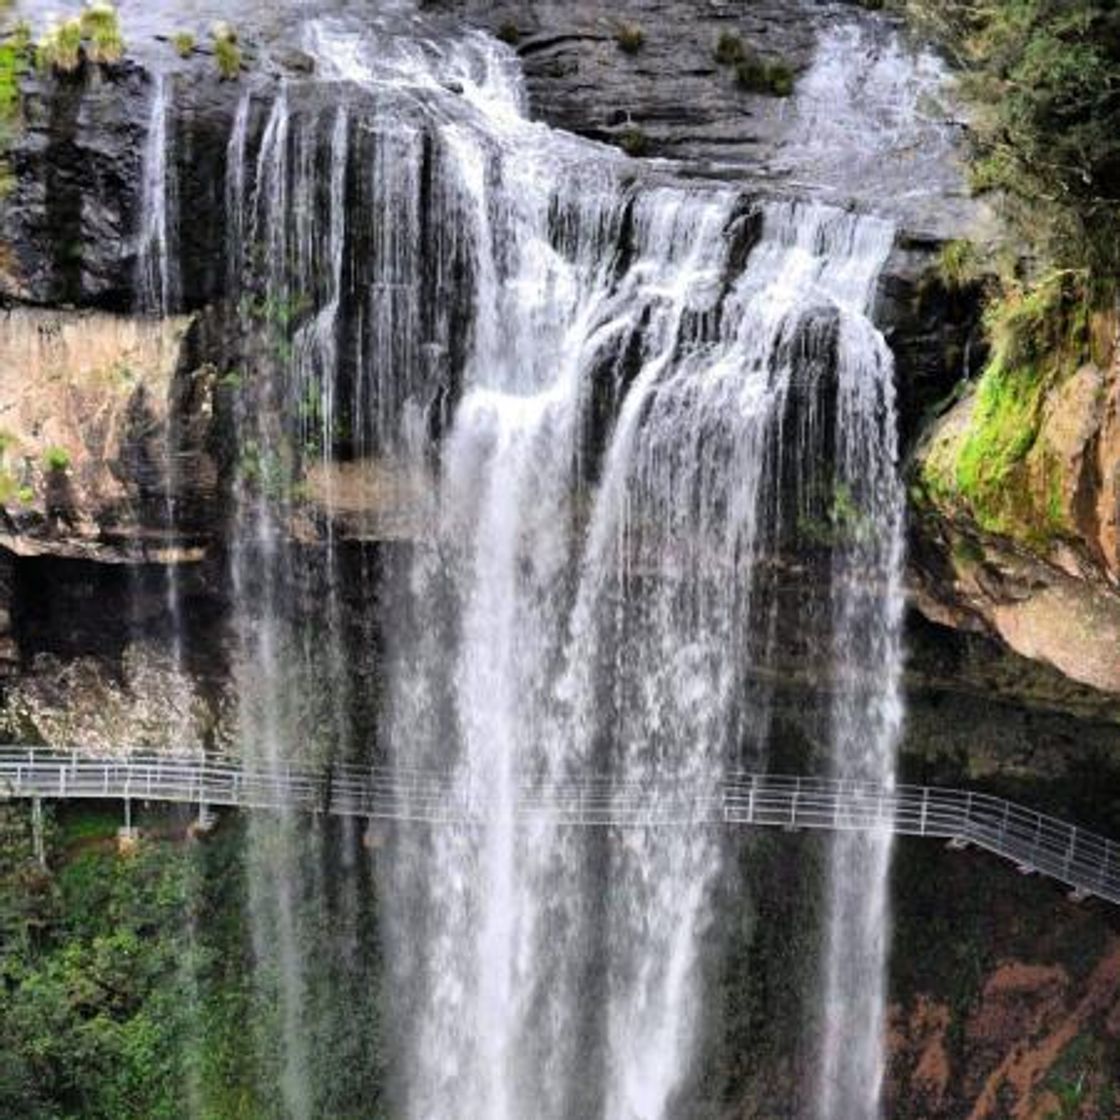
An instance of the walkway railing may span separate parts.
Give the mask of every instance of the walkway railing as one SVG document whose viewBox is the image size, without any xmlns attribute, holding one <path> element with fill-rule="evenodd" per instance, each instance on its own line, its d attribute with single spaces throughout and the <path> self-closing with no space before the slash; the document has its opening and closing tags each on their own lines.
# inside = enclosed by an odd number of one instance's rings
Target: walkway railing
<svg viewBox="0 0 1120 1120">
<path fill-rule="evenodd" d="M 638 828 L 719 825 L 894 833 L 947 839 L 959 846 L 972 844 L 1016 863 L 1023 872 L 1037 871 L 1070 886 L 1080 896 L 1097 896 L 1120 905 L 1120 849 L 1113 841 L 1003 799 L 969 791 L 901 785 L 891 789 L 863 783 L 736 772 L 702 787 L 668 781 L 622 784 L 599 778 L 520 786 L 504 810 L 499 809 L 488 787 L 460 776 L 391 768 L 334 767 L 327 771 L 245 764 L 229 756 L 132 753 L 114 756 L 50 749 L 0 748 L 0 798 L 149 800 L 244 808 L 320 812 L 367 819 L 454 825 L 479 825 L 502 810 L 523 821 L 562 826 Z"/>
</svg>

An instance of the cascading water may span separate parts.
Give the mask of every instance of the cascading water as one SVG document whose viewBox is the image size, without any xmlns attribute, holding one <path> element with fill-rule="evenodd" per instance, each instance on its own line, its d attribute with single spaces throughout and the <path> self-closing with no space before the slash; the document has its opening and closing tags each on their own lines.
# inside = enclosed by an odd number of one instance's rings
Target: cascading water
<svg viewBox="0 0 1120 1120">
<path fill-rule="evenodd" d="M 165 315 L 178 301 L 177 180 L 173 142 L 173 109 L 172 84 L 166 75 L 158 73 L 153 76 L 153 86 L 147 133 L 142 160 L 142 198 L 137 256 L 137 289 L 140 310 Z"/>
<path fill-rule="evenodd" d="M 848 509 L 841 539 L 833 549 L 832 592 L 832 773 L 838 779 L 890 789 L 895 782 L 895 754 L 901 723 L 903 496 L 896 465 L 897 445 L 892 356 L 883 338 L 863 317 L 848 315 L 841 320 L 842 342 L 838 352 L 838 393 L 834 464 L 836 492 Z M 831 841 L 824 1002 L 825 1022 L 818 1113 L 822 1120 L 877 1117 L 884 1069 L 883 1056 L 886 954 L 889 935 L 888 878 L 893 833 L 885 827 L 871 833 L 840 831 Z M 866 255 L 884 262 L 893 240 L 893 230 L 870 227 Z"/>
<path fill-rule="evenodd" d="M 513 55 L 485 39 L 373 38 L 318 22 L 307 38 L 323 76 L 347 92 L 323 103 L 281 86 L 271 100 L 243 96 L 230 129 L 226 181 L 229 300 L 245 353 L 232 371 L 237 449 L 232 559 L 243 749 L 269 768 L 369 758 L 350 711 L 359 701 L 348 657 L 343 546 L 335 532 L 352 476 L 392 469 L 428 482 L 439 445 L 430 535 L 416 543 L 402 584 L 385 577 L 390 676 L 379 750 L 391 766 L 438 771 L 489 813 L 479 827 L 400 825 L 388 840 L 381 903 L 399 1040 L 403 1112 L 415 1120 L 664 1119 L 687 1101 L 702 1018 L 702 952 L 727 838 L 704 828 L 569 830 L 517 818 L 513 804 L 524 787 L 559 795 L 571 779 L 595 773 L 618 799 L 637 788 L 712 796 L 729 767 L 766 765 L 767 695 L 752 679 L 771 657 L 778 571 L 803 522 L 828 514 L 833 665 L 832 762 L 836 776 L 890 782 L 896 725 L 901 527 L 889 351 L 867 317 L 894 229 L 883 221 L 812 204 L 747 204 L 734 189 L 644 178 L 620 155 L 528 123 Z M 283 815 L 253 817 L 251 871 L 254 945 L 265 988 L 278 1002 L 283 1111 L 296 1118 L 321 1114 L 326 1091 L 314 1067 L 323 1041 L 316 910 L 326 905 L 317 867 L 333 842 L 326 828 Z M 820 1116 L 873 1118 L 880 1080 L 887 837 L 833 844 Z"/>
</svg>

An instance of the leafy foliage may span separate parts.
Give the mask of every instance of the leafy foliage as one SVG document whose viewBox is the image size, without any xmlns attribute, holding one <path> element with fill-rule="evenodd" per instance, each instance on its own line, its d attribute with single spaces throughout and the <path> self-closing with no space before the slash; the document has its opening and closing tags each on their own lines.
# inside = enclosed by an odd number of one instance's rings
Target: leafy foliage
<svg viewBox="0 0 1120 1120">
<path fill-rule="evenodd" d="M 211 32 L 215 57 L 220 75 L 225 80 L 234 80 L 239 77 L 243 59 L 237 33 L 229 24 L 219 23 L 214 25 Z"/>
<path fill-rule="evenodd" d="M 180 58 L 186 59 L 190 57 L 195 50 L 196 42 L 193 34 L 185 31 L 181 31 L 174 34 L 171 38 L 171 44 Z"/>
<path fill-rule="evenodd" d="M 1058 267 L 1088 268 L 1095 278 L 1113 277 L 1120 268 L 1120 240 L 1114 235 L 1120 218 L 1120 7 L 1108 0 L 899 0 L 912 20 L 941 41 L 962 69 L 961 89 L 971 107 L 972 174 L 976 189 L 998 191 L 1029 245 Z"/>
<path fill-rule="evenodd" d="M 739 35 L 729 32 L 722 32 L 712 54 L 718 65 L 733 67 L 738 86 L 746 91 L 784 97 L 792 95 L 795 75 L 792 66 L 780 59 L 766 59 L 749 50 Z"/>
<path fill-rule="evenodd" d="M 83 11 L 81 18 L 82 30 L 88 42 L 88 54 L 90 61 L 95 63 L 110 64 L 117 62 L 124 56 L 125 44 L 120 30 L 118 14 L 113 5 L 104 0 L 93 0 Z"/>
<path fill-rule="evenodd" d="M 133 855 L 119 855 L 114 844 L 120 809 L 67 807 L 54 818 L 46 808 L 49 871 L 34 859 L 29 810 L 24 806 L 0 804 L 0 1116 L 33 1120 L 185 1120 L 192 1115 L 232 1120 L 270 1120 L 279 1114 L 275 1088 L 282 1073 L 276 978 L 253 959 L 244 819 L 230 815 L 203 841 L 146 835 Z M 384 1114 L 386 1040 L 380 1010 L 381 965 L 372 895 L 365 891 L 356 901 L 362 943 L 353 944 L 338 909 L 352 904 L 341 894 L 300 901 L 306 920 L 301 951 L 309 962 L 304 1024 L 313 1073 L 312 1114 L 315 1120 L 381 1120 Z M 341 832 L 323 844 L 321 873 L 330 876 L 341 863 Z M 173 821 L 161 814 L 148 820 L 166 834 Z"/>
<path fill-rule="evenodd" d="M 56 446 L 49 446 L 43 453 L 42 460 L 44 468 L 50 472 L 64 472 L 70 467 L 71 459 L 68 451 L 64 448 Z"/>
<path fill-rule="evenodd" d="M 36 64 L 41 71 L 71 74 L 79 70 L 84 59 L 96 64 L 110 65 L 119 61 L 125 54 L 125 44 L 120 28 L 117 10 L 108 0 L 94 0 L 83 9 L 81 14 L 62 21 L 51 21 L 35 48 Z"/>
</svg>

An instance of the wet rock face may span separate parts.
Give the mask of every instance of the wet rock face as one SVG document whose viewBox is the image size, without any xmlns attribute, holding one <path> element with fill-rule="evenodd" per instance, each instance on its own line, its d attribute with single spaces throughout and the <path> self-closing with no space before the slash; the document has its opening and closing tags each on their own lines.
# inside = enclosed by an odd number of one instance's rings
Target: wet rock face
<svg viewBox="0 0 1120 1120">
<path fill-rule="evenodd" d="M 574 3 L 513 3 L 497 0 L 434 0 L 427 8 L 453 12 L 478 25 L 511 38 L 524 67 L 534 113 L 553 126 L 615 143 L 628 128 L 640 128 L 647 136 L 649 154 L 739 170 L 759 164 L 781 132 L 781 99 L 738 88 L 733 68 L 717 64 L 713 52 L 721 33 L 738 34 L 750 49 L 765 57 L 784 60 L 798 73 L 809 67 L 822 13 L 805 5 L 768 1 L 753 4 L 691 3 L 672 0 L 614 5 L 578 0 Z M 641 31 L 642 45 L 629 54 L 617 40 L 625 28 Z"/>
<path fill-rule="evenodd" d="M 29 79 L 25 88 L 23 130 L 10 155 L 15 185 L 0 218 L 0 234 L 13 253 L 0 279 L 0 290 L 9 296 L 44 304 L 93 304 L 125 310 L 132 304 L 131 239 L 138 222 L 136 184 L 139 180 L 144 131 L 147 76 L 137 67 L 126 63 L 109 71 L 88 67 L 65 78 Z"/>
<path fill-rule="evenodd" d="M 151 74 L 127 59 L 113 68 L 87 66 L 70 76 L 34 76 L 25 82 L 24 125 L 10 153 L 15 185 L 0 215 L 0 238 L 11 250 L 0 273 L 0 296 L 38 304 L 92 306 L 124 313 L 136 307 L 139 232 L 142 218 L 142 161 L 152 95 Z M 180 250 L 183 285 L 189 307 L 200 307 L 216 295 L 222 282 L 224 149 L 239 91 L 190 69 L 174 79 L 182 91 L 181 108 L 171 140 L 179 192 L 188 203 L 191 220 L 183 225 Z"/>
</svg>

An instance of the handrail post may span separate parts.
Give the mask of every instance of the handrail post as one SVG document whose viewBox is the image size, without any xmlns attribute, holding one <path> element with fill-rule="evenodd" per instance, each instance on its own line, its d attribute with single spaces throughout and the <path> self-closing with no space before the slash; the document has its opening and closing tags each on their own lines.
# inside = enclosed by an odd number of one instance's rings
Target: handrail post
<svg viewBox="0 0 1120 1120">
<path fill-rule="evenodd" d="M 1063 872 L 1064 876 L 1068 877 L 1073 860 L 1076 848 L 1077 830 L 1076 826 L 1070 826 L 1070 841 L 1068 845 L 1063 863 Z"/>
<path fill-rule="evenodd" d="M 929 795 L 930 791 L 928 786 L 923 787 L 920 818 L 919 835 L 925 836 L 927 831 L 928 809 Z"/>
<path fill-rule="evenodd" d="M 748 795 L 748 823 L 754 824 L 755 820 L 756 787 L 757 775 L 752 772 L 750 776 L 750 783 Z"/>
</svg>

